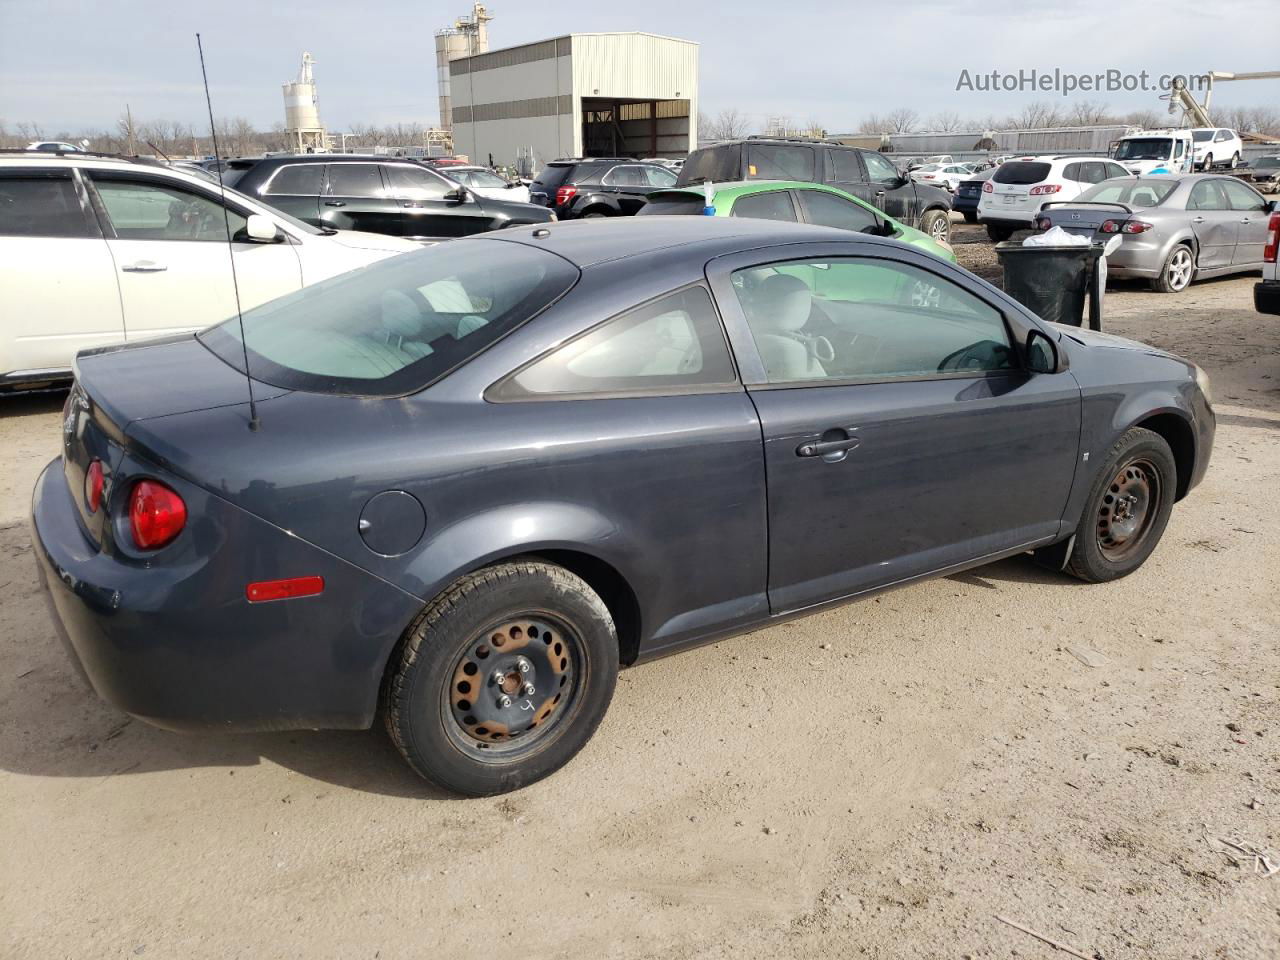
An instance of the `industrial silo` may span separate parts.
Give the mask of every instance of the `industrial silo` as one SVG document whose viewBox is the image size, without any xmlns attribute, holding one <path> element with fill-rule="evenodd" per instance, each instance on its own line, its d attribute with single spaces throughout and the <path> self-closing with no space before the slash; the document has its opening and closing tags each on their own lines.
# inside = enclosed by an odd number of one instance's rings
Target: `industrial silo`
<svg viewBox="0 0 1280 960">
<path fill-rule="evenodd" d="M 440 127 L 445 130 L 452 129 L 452 112 L 450 86 L 449 61 L 458 57 L 469 55 L 471 39 L 468 35 L 454 28 L 445 28 L 435 33 L 438 80 Z"/>
<path fill-rule="evenodd" d="M 300 72 L 295 81 L 283 84 L 286 131 L 290 138 L 292 149 L 299 153 L 321 152 L 327 149 L 326 133 L 319 116 L 317 91 L 311 67 L 315 62 L 309 52 L 303 52 Z"/>
</svg>

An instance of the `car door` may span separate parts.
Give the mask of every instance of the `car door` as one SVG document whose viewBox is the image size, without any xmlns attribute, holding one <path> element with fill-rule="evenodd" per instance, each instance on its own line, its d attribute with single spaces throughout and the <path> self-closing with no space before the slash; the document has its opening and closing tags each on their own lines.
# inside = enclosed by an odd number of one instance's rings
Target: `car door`
<svg viewBox="0 0 1280 960">
<path fill-rule="evenodd" d="M 1194 184 L 1188 198 L 1187 204 L 1191 225 L 1199 247 L 1197 266 L 1201 269 L 1213 269 L 1230 265 L 1234 256 L 1241 214 L 1230 209 L 1230 204 L 1220 179 L 1204 179 Z"/>
<path fill-rule="evenodd" d="M 490 229 L 493 218 L 485 211 L 483 201 L 460 184 L 415 164 L 387 164 L 384 169 L 392 194 L 401 209 L 400 235 L 417 239 L 442 239 L 466 236 Z"/>
<path fill-rule="evenodd" d="M 300 263 L 291 241 L 281 232 L 278 242 L 250 242 L 245 229 L 249 211 L 229 202 L 225 210 L 218 196 L 163 177 L 95 170 L 90 174 L 93 193 L 106 220 L 107 243 L 117 274 L 126 338 L 131 340 L 199 329 L 237 314 L 237 289 L 240 309 L 245 310 L 295 290 L 302 286 Z M 233 278 L 231 255 L 236 266 Z M 233 243 L 226 238 L 229 227 Z"/>
<path fill-rule="evenodd" d="M 7 167 L 0 171 L 0 311 L 0 380 L 15 373 L 70 369 L 77 351 L 124 339 L 124 330 L 115 268 L 95 214 L 72 169 L 30 169 Z"/>
<path fill-rule="evenodd" d="M 391 196 L 391 191 L 383 180 L 380 164 L 373 162 L 331 162 L 326 165 L 326 183 L 320 206 L 320 218 L 325 225 L 339 229 L 356 230 L 400 236 L 402 228 L 401 204 Z"/>
<path fill-rule="evenodd" d="M 1232 259 L 1233 264 L 1246 264 L 1262 266 L 1263 261 L 1263 249 L 1266 244 L 1269 230 L 1270 210 L 1268 202 L 1252 188 L 1235 179 L 1225 179 L 1221 181 L 1228 203 L 1237 219 L 1237 237 Z"/>
<path fill-rule="evenodd" d="M 760 251 L 716 260 L 707 268 L 744 379 L 760 418 L 764 438 L 769 522 L 769 599 L 773 613 L 790 611 L 1050 541 L 1058 536 L 1078 457 L 1081 404 L 1079 387 L 1069 373 L 1029 373 L 1014 342 L 1023 342 L 1032 322 L 1008 306 L 980 294 L 976 283 L 909 251 L 860 246 L 867 254 L 850 256 L 850 245 L 816 246 L 813 252 L 785 262 Z"/>
<path fill-rule="evenodd" d="M 324 163 L 310 162 L 284 165 L 276 169 L 258 191 L 264 202 L 309 224 L 318 225 L 322 222 L 320 207 L 324 183 Z"/>
<path fill-rule="evenodd" d="M 920 227 L 920 211 L 915 185 L 909 178 L 900 176 L 892 163 L 881 155 L 870 151 L 858 151 L 859 155 L 866 165 L 868 181 L 865 197 L 862 193 L 854 193 L 883 211 L 892 218 L 913 227 Z"/>
</svg>

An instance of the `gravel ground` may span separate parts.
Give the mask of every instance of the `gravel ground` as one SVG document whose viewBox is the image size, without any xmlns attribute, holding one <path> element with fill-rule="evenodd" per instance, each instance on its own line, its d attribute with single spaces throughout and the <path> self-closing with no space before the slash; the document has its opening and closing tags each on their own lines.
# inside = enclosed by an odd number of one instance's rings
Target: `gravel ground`
<svg viewBox="0 0 1280 960">
<path fill-rule="evenodd" d="M 60 396 L 5 400 L 0 411 L 0 730 L 0 956 L 27 958 L 521 957 L 813 958 L 1063 957 L 1050 946 L 996 919 L 999 914 L 1089 957 L 1261 960 L 1280 956 L 1280 881 L 1228 857 L 1220 838 L 1280 851 L 1280 324 L 1251 310 L 1252 277 L 1204 282 L 1175 297 L 1124 286 L 1107 295 L 1107 329 L 1173 349 L 1207 367 L 1218 395 L 1219 437 L 1208 479 L 1176 508 L 1163 543 L 1142 571 L 1116 584 L 1089 587 L 1011 559 L 624 672 L 611 713 L 583 755 L 552 779 L 505 798 L 464 802 L 433 794 L 403 767 L 381 731 L 186 738 L 152 729 L 105 706 L 81 684 L 56 641 L 37 588 L 24 513 L 35 474 L 57 452 Z M 960 261 L 990 275 L 990 246 L 957 229 Z"/>
</svg>

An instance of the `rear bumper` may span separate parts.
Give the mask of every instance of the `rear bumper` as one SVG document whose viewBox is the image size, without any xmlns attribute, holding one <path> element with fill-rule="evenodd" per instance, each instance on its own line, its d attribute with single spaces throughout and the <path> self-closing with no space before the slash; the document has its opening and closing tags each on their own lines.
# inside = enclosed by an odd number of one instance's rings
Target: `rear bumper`
<svg viewBox="0 0 1280 960">
<path fill-rule="evenodd" d="M 234 731 L 318 728 L 365 728 L 373 721 L 383 669 L 392 648 L 421 601 L 191 485 L 165 478 L 185 499 L 193 522 L 165 552 L 145 563 L 104 553 L 83 531 L 58 458 L 46 467 L 36 484 L 30 517 L 34 551 L 54 623 L 77 668 L 104 701 L 138 718 L 167 729 Z M 325 588 L 320 596 L 250 605 L 243 595 L 247 582 L 302 575 L 324 576 Z"/>
<path fill-rule="evenodd" d="M 1254 304 L 1257 312 L 1280 316 L 1280 281 L 1272 280 L 1264 280 L 1254 285 Z"/>
</svg>

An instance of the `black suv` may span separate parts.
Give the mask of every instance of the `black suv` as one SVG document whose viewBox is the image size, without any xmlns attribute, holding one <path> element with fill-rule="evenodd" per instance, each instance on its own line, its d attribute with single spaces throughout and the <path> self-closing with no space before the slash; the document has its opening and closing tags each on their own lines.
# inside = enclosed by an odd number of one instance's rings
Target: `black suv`
<svg viewBox="0 0 1280 960">
<path fill-rule="evenodd" d="M 299 155 L 228 161 L 224 177 L 227 185 L 313 225 L 372 232 L 417 239 L 448 239 L 521 224 L 543 223 L 554 219 L 549 211 L 533 204 L 481 197 L 460 184 L 411 159 L 350 155 Z"/>
<path fill-rule="evenodd" d="M 898 221 L 921 230 L 936 240 L 949 240 L 951 199 L 948 191 L 916 183 L 900 173 L 891 161 L 875 151 L 846 146 L 835 141 L 752 137 L 742 140 L 722 142 L 691 152 L 678 177 L 680 187 L 706 182 L 730 182 L 742 180 L 778 180 L 821 183 L 836 186 L 877 207 Z"/>
<path fill-rule="evenodd" d="M 648 195 L 653 191 L 673 187 L 676 183 L 676 173 L 661 165 L 624 158 L 574 158 L 553 160 L 542 169 L 530 187 L 530 202 L 552 208 L 560 220 L 570 219 L 634 215 L 645 203 Z"/>
</svg>

